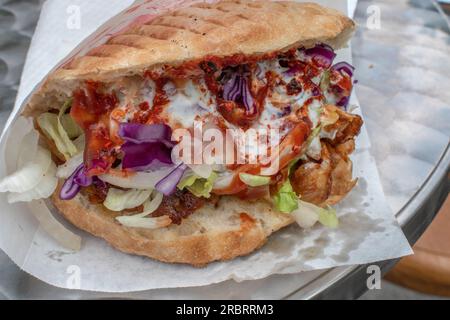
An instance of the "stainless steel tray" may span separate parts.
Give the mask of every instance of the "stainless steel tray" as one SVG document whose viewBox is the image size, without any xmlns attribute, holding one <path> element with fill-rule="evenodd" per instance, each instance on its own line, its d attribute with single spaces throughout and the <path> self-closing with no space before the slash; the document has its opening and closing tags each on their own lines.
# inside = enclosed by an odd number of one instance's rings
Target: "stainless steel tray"
<svg viewBox="0 0 450 320">
<path fill-rule="evenodd" d="M 372 144 L 372 154 L 376 160 L 386 195 L 407 237 L 412 244 L 416 241 L 430 223 L 449 191 L 450 152 L 449 148 L 450 126 L 450 65 L 447 60 L 450 55 L 449 25 L 442 12 L 437 11 L 433 0 L 359 1 L 356 14 L 359 30 L 353 42 L 354 59 L 359 83 L 356 90 L 361 103 Z M 110 294 L 65 290 L 50 286 L 24 273 L 2 253 L 0 253 L 0 297 L 28 299 L 61 298 L 158 298 L 182 299 L 191 298 L 258 298 L 265 299 L 356 298 L 366 290 L 366 266 L 345 267 L 294 275 L 277 275 L 262 280 L 237 283 L 230 281 L 206 287 L 181 289 L 153 290 L 138 293 Z M 0 0 L 0 126 L 4 123 L 13 103 L 27 47 L 36 21 L 41 1 L 21 0 L 8 1 Z M 388 270 L 396 261 L 384 261 L 378 263 L 384 273 Z M 375 18 L 379 11 L 381 20 L 378 30 Z"/>
</svg>

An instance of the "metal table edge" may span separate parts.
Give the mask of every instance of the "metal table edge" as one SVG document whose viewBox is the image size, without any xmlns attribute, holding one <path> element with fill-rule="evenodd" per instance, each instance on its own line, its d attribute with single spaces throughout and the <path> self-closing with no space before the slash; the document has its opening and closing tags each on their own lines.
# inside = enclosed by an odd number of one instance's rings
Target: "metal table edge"
<svg viewBox="0 0 450 320">
<path fill-rule="evenodd" d="M 450 189 L 450 185 L 448 175 L 450 171 L 450 142 L 436 165 L 436 166 L 415 194 L 403 207 L 396 216 L 409 241 L 412 245 L 416 242 L 437 214 L 448 194 Z M 297 295 L 301 295 L 302 299 L 346 299 L 357 298 L 367 291 L 366 281 L 367 275 L 366 270 L 369 265 L 378 265 L 382 271 L 383 275 L 387 273 L 400 259 L 394 259 L 364 265 L 341 267 L 335 268 L 328 270 L 321 275 L 304 286 L 282 298 L 285 299 L 295 299 Z M 341 288 L 353 288 L 352 292 L 347 291 L 343 292 Z M 426 220 L 422 220 L 425 216 Z"/>
</svg>

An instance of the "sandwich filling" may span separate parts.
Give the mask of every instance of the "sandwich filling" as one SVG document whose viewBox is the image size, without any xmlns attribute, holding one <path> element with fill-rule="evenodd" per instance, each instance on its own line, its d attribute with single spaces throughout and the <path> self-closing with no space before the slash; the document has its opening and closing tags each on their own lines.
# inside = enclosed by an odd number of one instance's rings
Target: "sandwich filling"
<svg viewBox="0 0 450 320">
<path fill-rule="evenodd" d="M 353 85 L 353 66 L 343 62 L 333 65 L 334 50 L 326 45 L 320 44 L 313 48 L 296 48 L 285 52 L 252 57 L 238 55 L 226 58 L 210 57 L 176 66 L 163 65 L 139 75 L 125 77 L 110 83 L 87 81 L 73 93 L 62 108 L 58 106 L 36 118 L 35 125 L 58 164 L 57 176 L 65 181 L 58 189 L 62 200 L 69 200 L 81 193 L 93 203 L 107 207 L 120 223 L 129 227 L 154 228 L 177 224 L 207 202 L 214 202 L 224 196 L 234 196 L 251 201 L 271 201 L 276 210 L 290 214 L 310 211 L 315 213 L 318 221 L 330 226 L 336 226 L 336 219 L 330 207 L 344 197 L 356 183 L 352 176 L 352 165 L 349 155 L 354 151 L 354 140 L 363 124 L 360 117 L 347 112 Z M 205 138 L 210 132 L 214 133 L 214 138 Z M 185 139 L 192 142 L 187 148 Z"/>
</svg>

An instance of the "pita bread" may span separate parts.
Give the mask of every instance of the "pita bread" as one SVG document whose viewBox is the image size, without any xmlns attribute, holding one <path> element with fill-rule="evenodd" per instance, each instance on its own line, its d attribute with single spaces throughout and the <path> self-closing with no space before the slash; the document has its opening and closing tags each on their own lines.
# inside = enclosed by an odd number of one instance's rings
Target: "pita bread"
<svg viewBox="0 0 450 320">
<path fill-rule="evenodd" d="M 106 43 L 51 74 L 40 88 L 31 98 L 24 112 L 25 116 L 36 116 L 48 109 L 50 105 L 61 105 L 81 83 L 87 79 L 106 82 L 112 82 L 121 77 L 135 75 L 162 65 L 178 65 L 191 60 L 199 60 L 207 56 L 225 57 L 240 54 L 258 56 L 269 53 L 286 51 L 295 47 L 311 47 L 318 43 L 324 43 L 338 49 L 345 45 L 354 30 L 354 22 L 335 10 L 325 8 L 313 3 L 226 0 L 213 4 L 199 4 L 164 14 L 147 24 L 134 28 L 112 38 Z M 248 202 L 231 197 L 222 197 L 217 206 L 206 205 L 184 220 L 181 225 L 174 225 L 158 230 L 146 230 L 124 227 L 113 219 L 118 214 L 109 211 L 100 205 L 93 205 L 81 195 L 70 201 L 60 201 L 57 190 L 52 200 L 61 213 L 76 226 L 106 240 L 114 247 L 124 252 L 140 255 L 171 263 L 184 263 L 201 266 L 213 261 L 230 259 L 248 254 L 262 246 L 271 234 L 293 222 L 289 215 L 274 212 L 270 203 L 264 201 Z"/>
</svg>

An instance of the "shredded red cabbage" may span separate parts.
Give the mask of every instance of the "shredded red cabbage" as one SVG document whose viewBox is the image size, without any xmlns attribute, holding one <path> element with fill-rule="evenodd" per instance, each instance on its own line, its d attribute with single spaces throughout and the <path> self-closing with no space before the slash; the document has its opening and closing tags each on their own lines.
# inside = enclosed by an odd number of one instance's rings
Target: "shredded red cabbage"
<svg viewBox="0 0 450 320">
<path fill-rule="evenodd" d="M 124 154 L 122 162 L 122 168 L 127 169 L 132 169 L 137 171 L 156 170 L 163 166 L 172 164 L 171 155 L 171 151 L 175 144 L 171 140 L 172 131 L 170 127 L 164 124 L 153 124 L 149 125 L 145 124 L 125 123 L 121 123 L 119 129 L 119 136 L 127 141 L 120 147 Z"/>
<path fill-rule="evenodd" d="M 171 148 L 169 148 L 163 143 L 158 142 L 152 143 L 140 143 L 138 144 L 130 142 L 126 142 L 121 148 L 124 153 L 122 164 L 122 169 L 132 169 L 138 171 L 156 170 L 164 166 L 170 165 L 172 164 L 171 155 Z"/>
<path fill-rule="evenodd" d="M 162 143 L 170 148 L 174 146 L 174 144 L 171 140 L 172 131 L 170 127 L 164 124 L 153 124 L 149 125 L 145 124 L 127 123 L 121 123 L 119 126 L 119 136 L 127 142 L 131 142 L 136 144 L 154 142 Z"/>
</svg>

